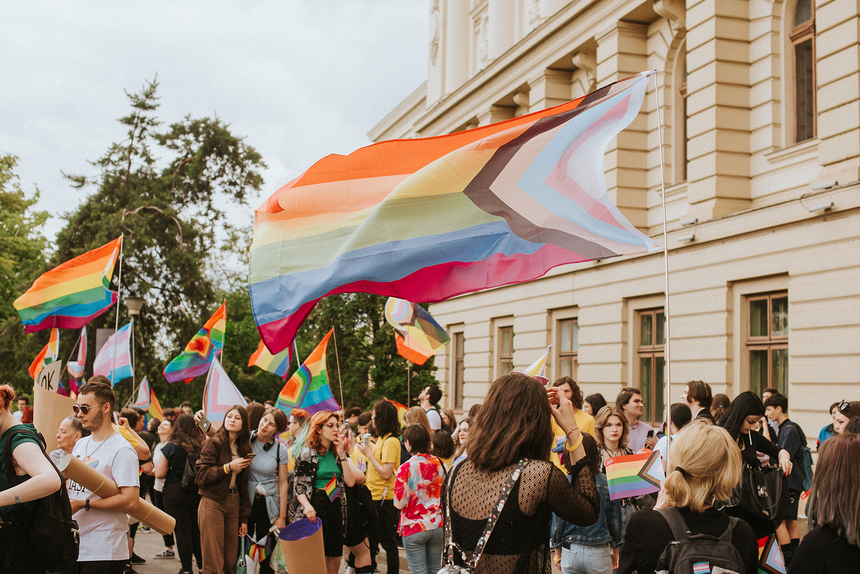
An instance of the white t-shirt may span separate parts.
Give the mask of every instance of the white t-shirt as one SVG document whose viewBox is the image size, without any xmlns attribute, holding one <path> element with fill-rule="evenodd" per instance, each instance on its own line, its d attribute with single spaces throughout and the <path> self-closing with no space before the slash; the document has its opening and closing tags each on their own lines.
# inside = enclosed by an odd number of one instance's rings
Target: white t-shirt
<svg viewBox="0 0 860 574">
<path fill-rule="evenodd" d="M 426 410 L 427 417 L 431 428 L 434 431 L 442 429 L 442 421 L 441 416 L 435 408 L 431 407 L 430 409 Z"/>
<path fill-rule="evenodd" d="M 101 511 L 94 509 L 88 510 L 82 509 L 73 515 L 79 526 L 80 537 L 79 562 L 129 560 L 128 538 L 128 516 L 122 512 Z M 79 440 L 73 450 L 73 455 L 114 481 L 120 487 L 139 486 L 138 458 L 134 450 L 119 433 L 114 433 L 102 442 L 93 441 L 91 436 Z M 101 498 L 68 479 L 67 484 L 70 500 L 92 500 Z"/>
<path fill-rule="evenodd" d="M 667 457 L 669 444 L 669 440 L 667 436 L 662 436 L 658 441 L 655 446 L 655 450 L 659 452 L 664 465 L 668 465 L 668 459 Z M 671 439 L 674 440 L 675 439 L 675 435 L 672 435 Z"/>
<path fill-rule="evenodd" d="M 162 450 L 167 443 L 168 442 L 159 442 L 156 446 L 153 452 L 152 462 L 153 466 L 157 466 L 160 460 L 160 459 L 164 457 Z M 159 492 L 163 492 L 164 482 L 165 484 L 165 478 L 154 478 L 154 490 Z"/>
</svg>

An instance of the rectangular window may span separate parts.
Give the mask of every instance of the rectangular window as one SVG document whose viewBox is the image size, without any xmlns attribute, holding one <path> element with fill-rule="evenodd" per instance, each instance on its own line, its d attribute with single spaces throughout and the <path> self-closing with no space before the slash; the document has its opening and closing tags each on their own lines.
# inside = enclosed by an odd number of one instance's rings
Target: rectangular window
<svg viewBox="0 0 860 574">
<path fill-rule="evenodd" d="M 665 399 L 665 316 L 662 308 L 640 311 L 638 315 L 639 323 L 639 338 L 637 351 L 638 359 L 639 386 L 641 390 L 645 410 L 642 419 L 648 421 L 659 421 L 664 419 Z"/>
<path fill-rule="evenodd" d="M 749 389 L 759 396 L 763 389 L 772 387 L 787 396 L 788 388 L 788 300 L 786 291 L 768 294 L 758 295 L 748 297 L 748 315 L 747 346 L 749 370 Z"/>
<path fill-rule="evenodd" d="M 814 67 L 813 40 L 810 38 L 795 45 L 796 115 L 796 142 L 801 142 L 815 137 Z"/>
<path fill-rule="evenodd" d="M 464 337 L 464 333 L 453 333 L 453 363 L 452 367 L 453 375 L 453 408 L 462 408 L 464 395 L 464 358 L 465 354 Z"/>
<path fill-rule="evenodd" d="M 514 349 L 513 342 L 514 335 L 512 326 L 500 327 L 498 332 L 499 336 L 499 345 L 498 349 L 499 357 L 499 367 L 498 376 L 506 375 L 514 370 L 513 357 L 513 353 Z"/>
<path fill-rule="evenodd" d="M 579 327 L 578 320 L 574 319 L 566 319 L 558 321 L 558 351 L 559 369 L 557 373 L 558 377 L 568 376 L 576 380 L 576 375 L 579 343 L 578 338 Z"/>
</svg>

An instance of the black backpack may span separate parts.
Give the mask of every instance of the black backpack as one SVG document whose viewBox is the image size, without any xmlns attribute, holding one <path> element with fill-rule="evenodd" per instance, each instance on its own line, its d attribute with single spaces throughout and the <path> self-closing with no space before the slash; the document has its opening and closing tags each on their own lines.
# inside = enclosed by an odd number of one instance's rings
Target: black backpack
<svg viewBox="0 0 860 574">
<path fill-rule="evenodd" d="M 34 506 L 32 512 L 19 512 L 19 520 L 24 524 L 21 533 L 26 535 L 33 549 L 33 560 L 42 568 L 49 572 L 58 572 L 70 569 L 77 562 L 79 547 L 79 536 L 78 525 L 73 519 L 65 479 L 46 455 L 45 456 L 60 479 L 61 485 L 59 490 L 45 497 L 31 502 Z M 23 426 L 14 425 L 4 441 L 4 463 L 8 482 L 11 487 L 19 484 L 19 478 L 15 475 L 13 462 L 10 450 L 12 439 L 16 434 L 24 433 L 38 439 L 44 454 L 45 441 L 42 436 Z"/>
<path fill-rule="evenodd" d="M 655 573 L 682 574 L 692 574 L 696 572 L 718 572 L 728 574 L 739 574 L 745 572 L 744 562 L 739 552 L 732 543 L 732 534 L 740 519 L 729 516 L 730 523 L 725 532 L 719 537 L 706 534 L 691 534 L 679 510 L 675 506 L 658 510 L 668 522 L 672 530 L 674 539 L 664 550 L 657 563 Z"/>
<path fill-rule="evenodd" d="M 193 452 L 187 452 L 185 465 L 181 479 L 181 485 L 185 490 L 197 493 L 198 489 L 196 482 L 196 465 L 199 457 L 199 453 Z"/>
</svg>

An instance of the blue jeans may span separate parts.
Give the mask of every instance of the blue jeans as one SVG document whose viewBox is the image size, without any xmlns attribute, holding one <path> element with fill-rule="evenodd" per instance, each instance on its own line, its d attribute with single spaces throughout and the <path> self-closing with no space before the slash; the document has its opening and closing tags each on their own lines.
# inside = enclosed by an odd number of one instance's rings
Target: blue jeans
<svg viewBox="0 0 860 574">
<path fill-rule="evenodd" d="M 609 543 L 593 546 L 576 544 L 572 544 L 562 548 L 561 567 L 563 574 L 608 574 L 612 572 L 611 548 Z"/>
<path fill-rule="evenodd" d="M 444 528 L 437 528 L 433 530 L 419 532 L 402 538 L 409 567 L 412 574 L 436 574 L 441 568 L 442 555 L 444 543 Z"/>
</svg>

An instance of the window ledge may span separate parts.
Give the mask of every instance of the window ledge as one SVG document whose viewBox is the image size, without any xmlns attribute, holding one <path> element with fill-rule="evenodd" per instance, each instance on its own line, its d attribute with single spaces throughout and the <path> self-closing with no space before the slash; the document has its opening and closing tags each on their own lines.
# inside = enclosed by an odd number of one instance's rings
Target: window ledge
<svg viewBox="0 0 860 574">
<path fill-rule="evenodd" d="M 812 138 L 803 142 L 784 148 L 778 150 L 765 155 L 765 158 L 772 164 L 780 163 L 789 160 L 794 160 L 801 156 L 810 156 L 810 158 L 818 155 L 818 148 L 820 141 L 818 138 Z"/>
</svg>

